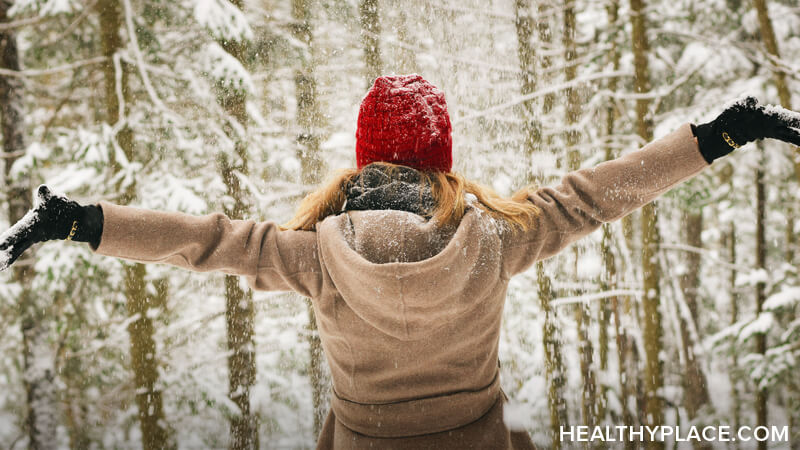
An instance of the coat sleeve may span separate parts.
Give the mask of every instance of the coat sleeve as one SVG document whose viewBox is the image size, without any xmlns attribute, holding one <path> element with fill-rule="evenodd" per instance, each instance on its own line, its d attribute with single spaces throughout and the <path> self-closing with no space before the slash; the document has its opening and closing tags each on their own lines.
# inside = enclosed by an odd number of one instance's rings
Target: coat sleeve
<svg viewBox="0 0 800 450">
<path fill-rule="evenodd" d="M 220 213 L 198 216 L 181 213 L 155 211 L 100 202 L 104 218 L 103 230 L 99 246 L 92 249 L 95 253 L 145 263 L 163 263 L 198 272 L 218 271 L 228 274 L 245 276 L 252 289 L 259 290 L 294 291 L 308 297 L 316 297 L 321 289 L 322 279 L 315 232 L 307 231 L 281 230 L 274 222 L 257 222 L 250 220 L 232 220 Z"/>
<path fill-rule="evenodd" d="M 539 208 L 540 213 L 533 227 L 527 232 L 508 231 L 504 236 L 504 272 L 508 277 L 526 270 L 535 262 L 553 256 L 570 244 L 598 228 L 603 223 L 617 220 L 646 204 L 678 184 L 696 175 L 710 164 L 703 158 L 688 122 L 666 136 L 650 143 L 641 149 L 593 167 L 570 172 L 556 186 L 540 188 L 528 196 L 528 200 Z"/>
</svg>

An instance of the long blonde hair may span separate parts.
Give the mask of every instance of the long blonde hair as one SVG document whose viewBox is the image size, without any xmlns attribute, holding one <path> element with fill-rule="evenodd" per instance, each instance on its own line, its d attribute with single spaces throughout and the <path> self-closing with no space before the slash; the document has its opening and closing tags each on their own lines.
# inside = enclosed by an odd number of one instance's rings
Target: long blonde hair
<svg viewBox="0 0 800 450">
<path fill-rule="evenodd" d="M 504 221 L 513 227 L 526 231 L 530 229 L 540 210 L 527 199 L 533 188 L 529 186 L 517 192 L 510 198 L 501 197 L 490 188 L 468 180 L 461 175 L 452 172 L 430 171 L 420 171 L 423 182 L 428 182 L 431 187 L 431 193 L 436 204 L 432 218 L 442 225 L 449 225 L 458 222 L 464 215 L 467 204 L 465 194 L 472 194 L 477 198 L 478 206 L 494 217 Z M 362 169 L 344 169 L 336 172 L 331 179 L 309 194 L 302 200 L 293 218 L 282 226 L 287 229 L 313 231 L 318 222 L 331 215 L 341 212 L 346 200 L 347 189 L 354 178 L 360 174 Z M 399 166 L 390 163 L 378 162 L 369 165 L 382 165 L 390 175 Z"/>
</svg>

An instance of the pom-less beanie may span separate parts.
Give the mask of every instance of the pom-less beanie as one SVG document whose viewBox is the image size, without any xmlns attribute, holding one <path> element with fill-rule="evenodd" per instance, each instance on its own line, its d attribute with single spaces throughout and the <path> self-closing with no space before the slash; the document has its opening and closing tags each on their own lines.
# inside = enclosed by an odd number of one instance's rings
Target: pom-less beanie
<svg viewBox="0 0 800 450">
<path fill-rule="evenodd" d="M 387 162 L 406 166 L 422 170 L 435 170 L 450 172 L 452 165 L 452 148 L 451 125 L 443 92 L 419 76 L 420 75 L 384 76 L 377 78 L 361 103 L 356 134 L 356 149 L 357 165 L 359 169 L 373 162 Z"/>
</svg>

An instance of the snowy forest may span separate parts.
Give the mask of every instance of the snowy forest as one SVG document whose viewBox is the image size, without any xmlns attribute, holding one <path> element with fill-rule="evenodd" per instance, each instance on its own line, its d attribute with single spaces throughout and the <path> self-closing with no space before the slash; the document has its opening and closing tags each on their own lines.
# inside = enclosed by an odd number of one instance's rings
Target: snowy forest
<svg viewBox="0 0 800 450">
<path fill-rule="evenodd" d="M 378 75 L 418 73 L 445 92 L 453 126 L 453 170 L 507 195 L 528 184 L 550 185 L 567 173 L 632 151 L 686 123 L 711 121 L 732 100 L 749 93 L 764 103 L 800 108 L 800 5 L 794 0 L 9 0 L 0 0 L 0 167 L 0 232 L 19 220 L 31 206 L 36 187 L 42 183 L 86 205 L 101 200 L 153 209 L 287 222 L 300 200 L 335 169 L 353 167 L 358 104 Z M 500 350 L 502 388 L 509 397 L 505 420 L 509 427 L 527 430 L 540 448 L 637 448 L 637 444 L 561 443 L 559 427 L 573 425 L 671 425 L 789 426 L 790 443 L 649 443 L 647 448 L 800 448 L 800 217 L 800 150 L 777 141 L 762 141 L 739 150 L 644 208 L 598 231 L 512 280 L 506 300 Z M 138 264 L 93 254 L 84 243 L 54 242 L 37 245 L 0 276 L 0 449 L 313 448 L 330 400 L 329 376 L 309 300 L 292 293 L 252 292 L 238 277 Z"/>
</svg>

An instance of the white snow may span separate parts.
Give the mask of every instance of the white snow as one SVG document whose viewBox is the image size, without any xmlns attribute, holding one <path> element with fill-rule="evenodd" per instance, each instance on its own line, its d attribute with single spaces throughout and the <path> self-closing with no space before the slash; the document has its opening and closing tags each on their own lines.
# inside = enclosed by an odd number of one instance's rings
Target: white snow
<svg viewBox="0 0 800 450">
<path fill-rule="evenodd" d="M 0 242 L 7 242 L 15 240 L 20 233 L 29 228 L 30 228 L 37 218 L 39 214 L 33 209 L 31 209 L 14 225 L 0 235 Z M 15 247 L 11 246 L 5 250 L 0 250 L 0 270 L 5 269 L 11 257 L 11 251 Z"/>
<path fill-rule="evenodd" d="M 526 404 L 509 401 L 503 405 L 503 421 L 510 431 L 526 431 L 530 426 L 530 413 Z"/>
<path fill-rule="evenodd" d="M 203 62 L 203 68 L 210 78 L 228 88 L 248 92 L 254 92 L 255 88 L 253 82 L 249 73 L 236 58 L 226 51 L 218 43 L 212 42 L 206 45 L 202 54 Z"/>
<path fill-rule="evenodd" d="M 194 11 L 195 20 L 199 23 L 207 28 L 216 38 L 233 41 L 248 40 L 253 39 L 253 33 L 242 11 L 227 0 L 196 0 Z"/>
<path fill-rule="evenodd" d="M 778 105 L 773 105 L 765 105 L 764 108 L 765 113 L 770 116 L 776 117 L 788 123 L 791 127 L 796 128 L 800 128 L 800 113 L 793 111 L 789 110 Z"/>
<path fill-rule="evenodd" d="M 4 250 L 0 250 L 0 270 L 4 270 L 8 265 L 11 258 L 11 251 L 13 250 L 13 246 L 10 246 L 10 247 Z M 0 240 L 1 243 L 3 241 L 1 240 Z"/>
<path fill-rule="evenodd" d="M 783 290 L 767 298 L 763 305 L 763 310 L 775 310 L 786 307 L 790 307 L 800 301 L 800 287 L 793 286 L 782 289 Z"/>
<path fill-rule="evenodd" d="M 768 272 L 764 269 L 755 269 L 748 272 L 740 272 L 736 279 L 735 284 L 737 286 L 753 286 L 759 283 L 766 283 L 769 279 Z"/>
<path fill-rule="evenodd" d="M 51 16 L 61 14 L 68 14 L 77 12 L 83 9 L 83 2 L 79 0 L 16 0 L 13 5 L 9 10 L 8 14 L 12 17 L 20 15 L 24 12 L 29 11 L 36 11 L 41 16 Z"/>
<path fill-rule="evenodd" d="M 747 325 L 743 327 L 738 336 L 738 339 L 741 343 L 756 334 L 762 334 L 768 332 L 774 323 L 774 315 L 770 312 L 762 312 L 757 318 Z"/>
<path fill-rule="evenodd" d="M 601 274 L 603 270 L 603 263 L 601 255 L 597 252 L 584 252 L 578 260 L 577 265 L 577 276 L 581 279 L 593 279 Z"/>
</svg>

